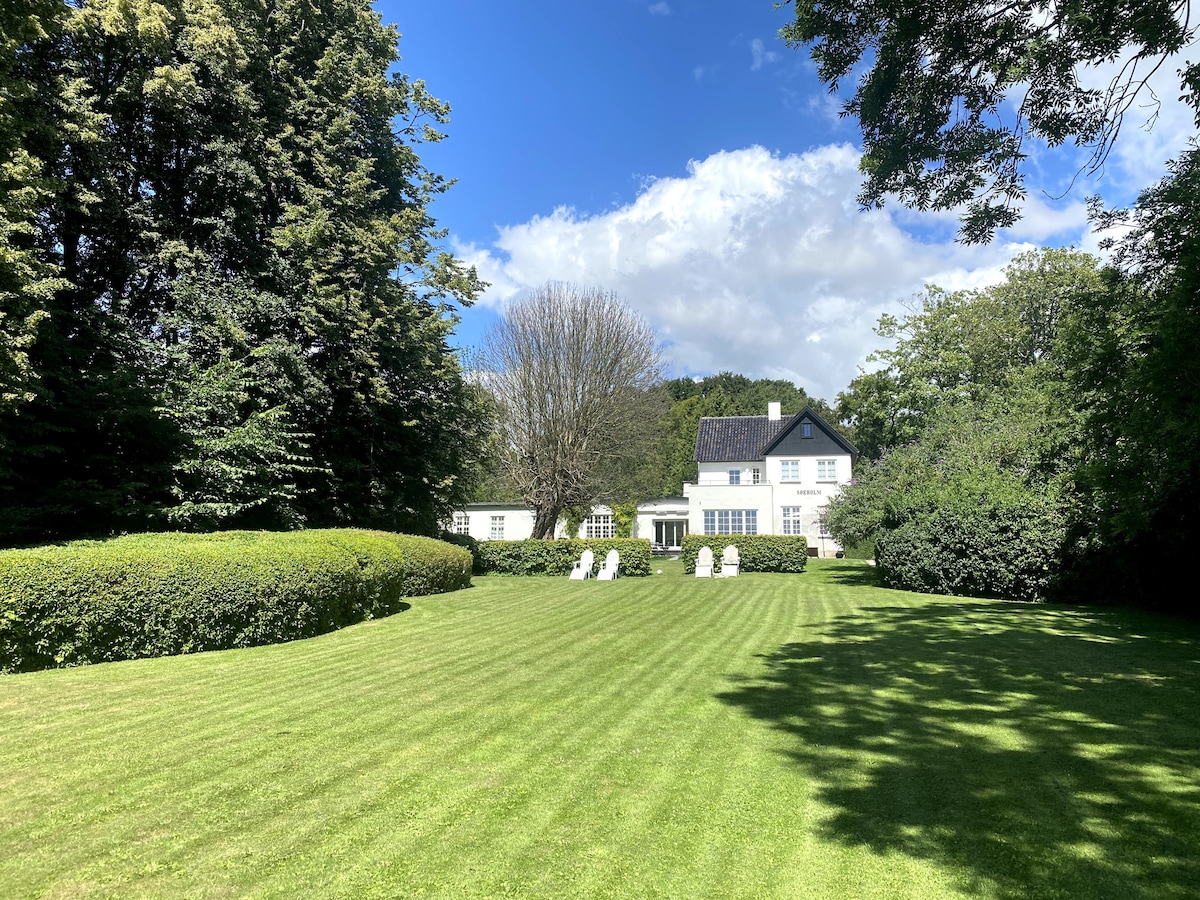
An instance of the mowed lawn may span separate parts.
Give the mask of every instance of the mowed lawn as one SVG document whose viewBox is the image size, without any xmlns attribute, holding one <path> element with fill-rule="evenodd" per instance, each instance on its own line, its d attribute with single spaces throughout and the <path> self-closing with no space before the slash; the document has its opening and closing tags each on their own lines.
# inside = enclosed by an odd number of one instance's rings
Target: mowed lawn
<svg viewBox="0 0 1200 900">
<path fill-rule="evenodd" d="M 699 581 L 669 563 L 665 575 L 595 584 L 543 578 L 479 578 L 469 591 L 413 600 L 411 609 L 387 619 L 289 645 L 0 677 L 0 897 L 950 897 L 1179 898 L 1200 896 L 1200 627 L 1136 612 L 931 597 L 879 589 L 860 563 L 821 561 L 804 574 Z"/>
</svg>

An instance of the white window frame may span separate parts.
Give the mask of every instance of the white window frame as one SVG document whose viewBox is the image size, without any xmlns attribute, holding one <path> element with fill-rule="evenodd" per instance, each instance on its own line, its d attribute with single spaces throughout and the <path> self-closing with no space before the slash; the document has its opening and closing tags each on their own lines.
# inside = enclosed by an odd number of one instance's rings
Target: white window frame
<svg viewBox="0 0 1200 900">
<path fill-rule="evenodd" d="M 741 481 L 741 469 L 728 469 L 728 483 L 731 485 L 740 485 Z"/>
<path fill-rule="evenodd" d="M 782 535 L 804 535 L 802 520 L 802 508 L 797 506 L 784 506 L 782 509 Z"/>
<path fill-rule="evenodd" d="M 757 534 L 757 509 L 716 509 L 704 511 L 704 534 L 711 535 L 745 534 L 752 535 Z"/>
<path fill-rule="evenodd" d="M 502 515 L 492 515 L 490 518 L 490 540 L 504 540 L 504 521 L 505 517 Z"/>
<path fill-rule="evenodd" d="M 469 535 L 469 529 L 470 521 L 468 513 L 456 512 L 453 518 L 452 533 L 462 535 Z"/>
<path fill-rule="evenodd" d="M 797 458 L 790 460 L 781 460 L 781 474 L 780 478 L 781 482 L 798 482 L 801 480 L 800 467 L 800 462 Z"/>
<path fill-rule="evenodd" d="M 837 479 L 836 467 L 837 459 L 817 459 L 817 481 L 820 483 L 836 483 Z"/>
<path fill-rule="evenodd" d="M 753 467 L 751 470 L 751 484 L 756 485 L 761 484 L 761 472 L 759 467 Z"/>
<path fill-rule="evenodd" d="M 615 527 L 612 515 L 594 514 L 585 519 L 585 537 L 589 539 L 596 538 L 615 538 Z"/>
</svg>

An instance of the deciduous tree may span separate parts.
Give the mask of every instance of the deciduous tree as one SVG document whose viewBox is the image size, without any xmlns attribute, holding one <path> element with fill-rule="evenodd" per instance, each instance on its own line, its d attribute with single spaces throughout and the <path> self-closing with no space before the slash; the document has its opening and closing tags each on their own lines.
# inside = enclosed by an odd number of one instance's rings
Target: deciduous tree
<svg viewBox="0 0 1200 900">
<path fill-rule="evenodd" d="M 863 137 L 865 183 L 859 198 L 865 206 L 879 206 L 888 194 L 917 209 L 953 209 L 965 205 L 960 234 L 968 242 L 988 241 L 997 228 L 1011 225 L 1019 216 L 1027 140 L 1039 140 L 1053 147 L 1072 141 L 1091 150 L 1091 168 L 1102 165 L 1131 108 L 1155 99 L 1145 88 L 1148 77 L 1194 40 L 1196 27 L 1188 0 L 1027 0 L 1016 2 L 977 0 L 876 0 L 794 0 L 794 19 L 779 32 L 790 47 L 810 46 L 819 77 L 835 92 L 851 77 L 858 82 L 844 105 L 842 114 L 859 120 Z M 1188 62 L 1180 74 L 1182 92 L 1195 107 L 1200 67 Z M 1084 68 L 1115 63 L 1110 82 L 1097 88 L 1086 83 Z"/>
<path fill-rule="evenodd" d="M 421 164 L 416 148 L 436 139 L 449 110 L 417 81 L 395 72 L 398 33 L 361 0 L 177 0 L 96 0 L 75 4 L 19 0 L 13 16 L 5 5 L 0 82 L 0 176 L 30 186 L 0 199 L 0 228 L 18 255 L 0 253 L 3 336 L 0 340 L 0 391 L 23 403 L 20 416 L 0 420 L 0 540 L 12 542 L 159 526 L 167 515 L 175 524 L 355 524 L 428 532 L 466 492 L 460 474 L 486 433 L 449 343 L 457 304 L 469 304 L 480 286 L 475 274 L 442 250 L 428 204 L 448 183 Z"/>
<path fill-rule="evenodd" d="M 658 391 L 662 375 L 662 361 L 656 339 L 648 324 L 609 291 L 551 282 L 511 307 L 486 337 L 478 375 L 493 395 L 497 411 L 500 462 L 535 516 L 533 538 L 550 538 L 564 509 L 593 504 L 597 499 L 625 500 L 630 498 L 606 496 L 607 479 L 628 466 L 640 463 L 662 407 Z"/>
</svg>

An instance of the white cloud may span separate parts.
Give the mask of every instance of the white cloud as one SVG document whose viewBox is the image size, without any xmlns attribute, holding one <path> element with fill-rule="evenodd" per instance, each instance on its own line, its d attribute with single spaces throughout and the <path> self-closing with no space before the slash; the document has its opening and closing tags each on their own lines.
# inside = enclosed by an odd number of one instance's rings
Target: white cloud
<svg viewBox="0 0 1200 900">
<path fill-rule="evenodd" d="M 768 51 L 761 39 L 755 38 L 750 43 L 752 58 L 751 70 L 756 71 L 762 69 L 764 65 L 775 62 L 779 59 L 780 54 L 775 51 Z"/>
<path fill-rule="evenodd" d="M 672 12 L 670 6 L 665 2 L 657 2 L 648 7 L 648 11 L 654 15 L 668 15 Z"/>
<path fill-rule="evenodd" d="M 821 147 L 803 154 L 777 156 L 760 147 L 722 152 L 689 164 L 688 176 L 660 178 L 646 185 L 631 204 L 591 216 L 564 207 L 521 224 L 502 227 L 493 247 L 459 246 L 455 250 L 493 284 L 480 303 L 495 309 L 547 280 L 562 280 L 612 289 L 648 319 L 666 345 L 668 360 L 678 374 L 730 370 L 754 377 L 788 378 L 828 400 L 845 388 L 878 340 L 871 330 L 881 312 L 900 312 L 900 303 L 931 282 L 953 289 L 996 282 L 1009 258 L 1051 234 L 1081 236 L 1085 225 L 1080 203 L 1057 210 L 1032 199 L 1021 229 L 987 247 L 965 247 L 952 242 L 953 227 L 942 240 L 921 239 L 902 225 L 916 216 L 903 211 L 860 212 L 854 199 L 860 184 L 857 151 L 847 145 Z"/>
</svg>

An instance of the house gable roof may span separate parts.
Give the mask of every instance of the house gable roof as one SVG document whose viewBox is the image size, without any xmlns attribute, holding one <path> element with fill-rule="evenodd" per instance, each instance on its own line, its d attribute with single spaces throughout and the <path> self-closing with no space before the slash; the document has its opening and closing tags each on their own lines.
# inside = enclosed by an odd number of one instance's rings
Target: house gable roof
<svg viewBox="0 0 1200 900">
<path fill-rule="evenodd" d="M 848 454 L 855 460 L 858 455 L 857 448 L 845 438 L 810 407 L 806 406 L 795 416 L 788 427 L 779 431 L 767 445 L 763 447 L 762 453 L 763 457 L 779 452 L 795 452 L 794 441 L 789 441 L 797 427 L 807 422 L 813 424 L 825 440 L 821 442 L 828 446 L 830 442 L 843 452 Z M 816 447 L 817 451 L 821 453 L 828 452 L 825 447 Z M 794 446 L 785 447 L 786 443 Z"/>
<path fill-rule="evenodd" d="M 738 462 L 762 459 L 785 441 L 800 424 L 810 421 L 822 434 L 827 448 L 830 440 L 842 451 L 857 458 L 857 449 L 810 408 L 806 406 L 800 413 L 773 421 L 767 416 L 702 417 L 699 423 L 694 458 L 697 462 Z M 822 448 L 819 452 L 830 452 Z"/>
<path fill-rule="evenodd" d="M 698 462 L 719 462 L 748 461 L 762 458 L 762 451 L 781 431 L 792 423 L 794 416 L 783 416 L 780 420 L 772 421 L 766 415 L 749 416 L 702 417 L 699 421 L 694 459 Z"/>
</svg>

